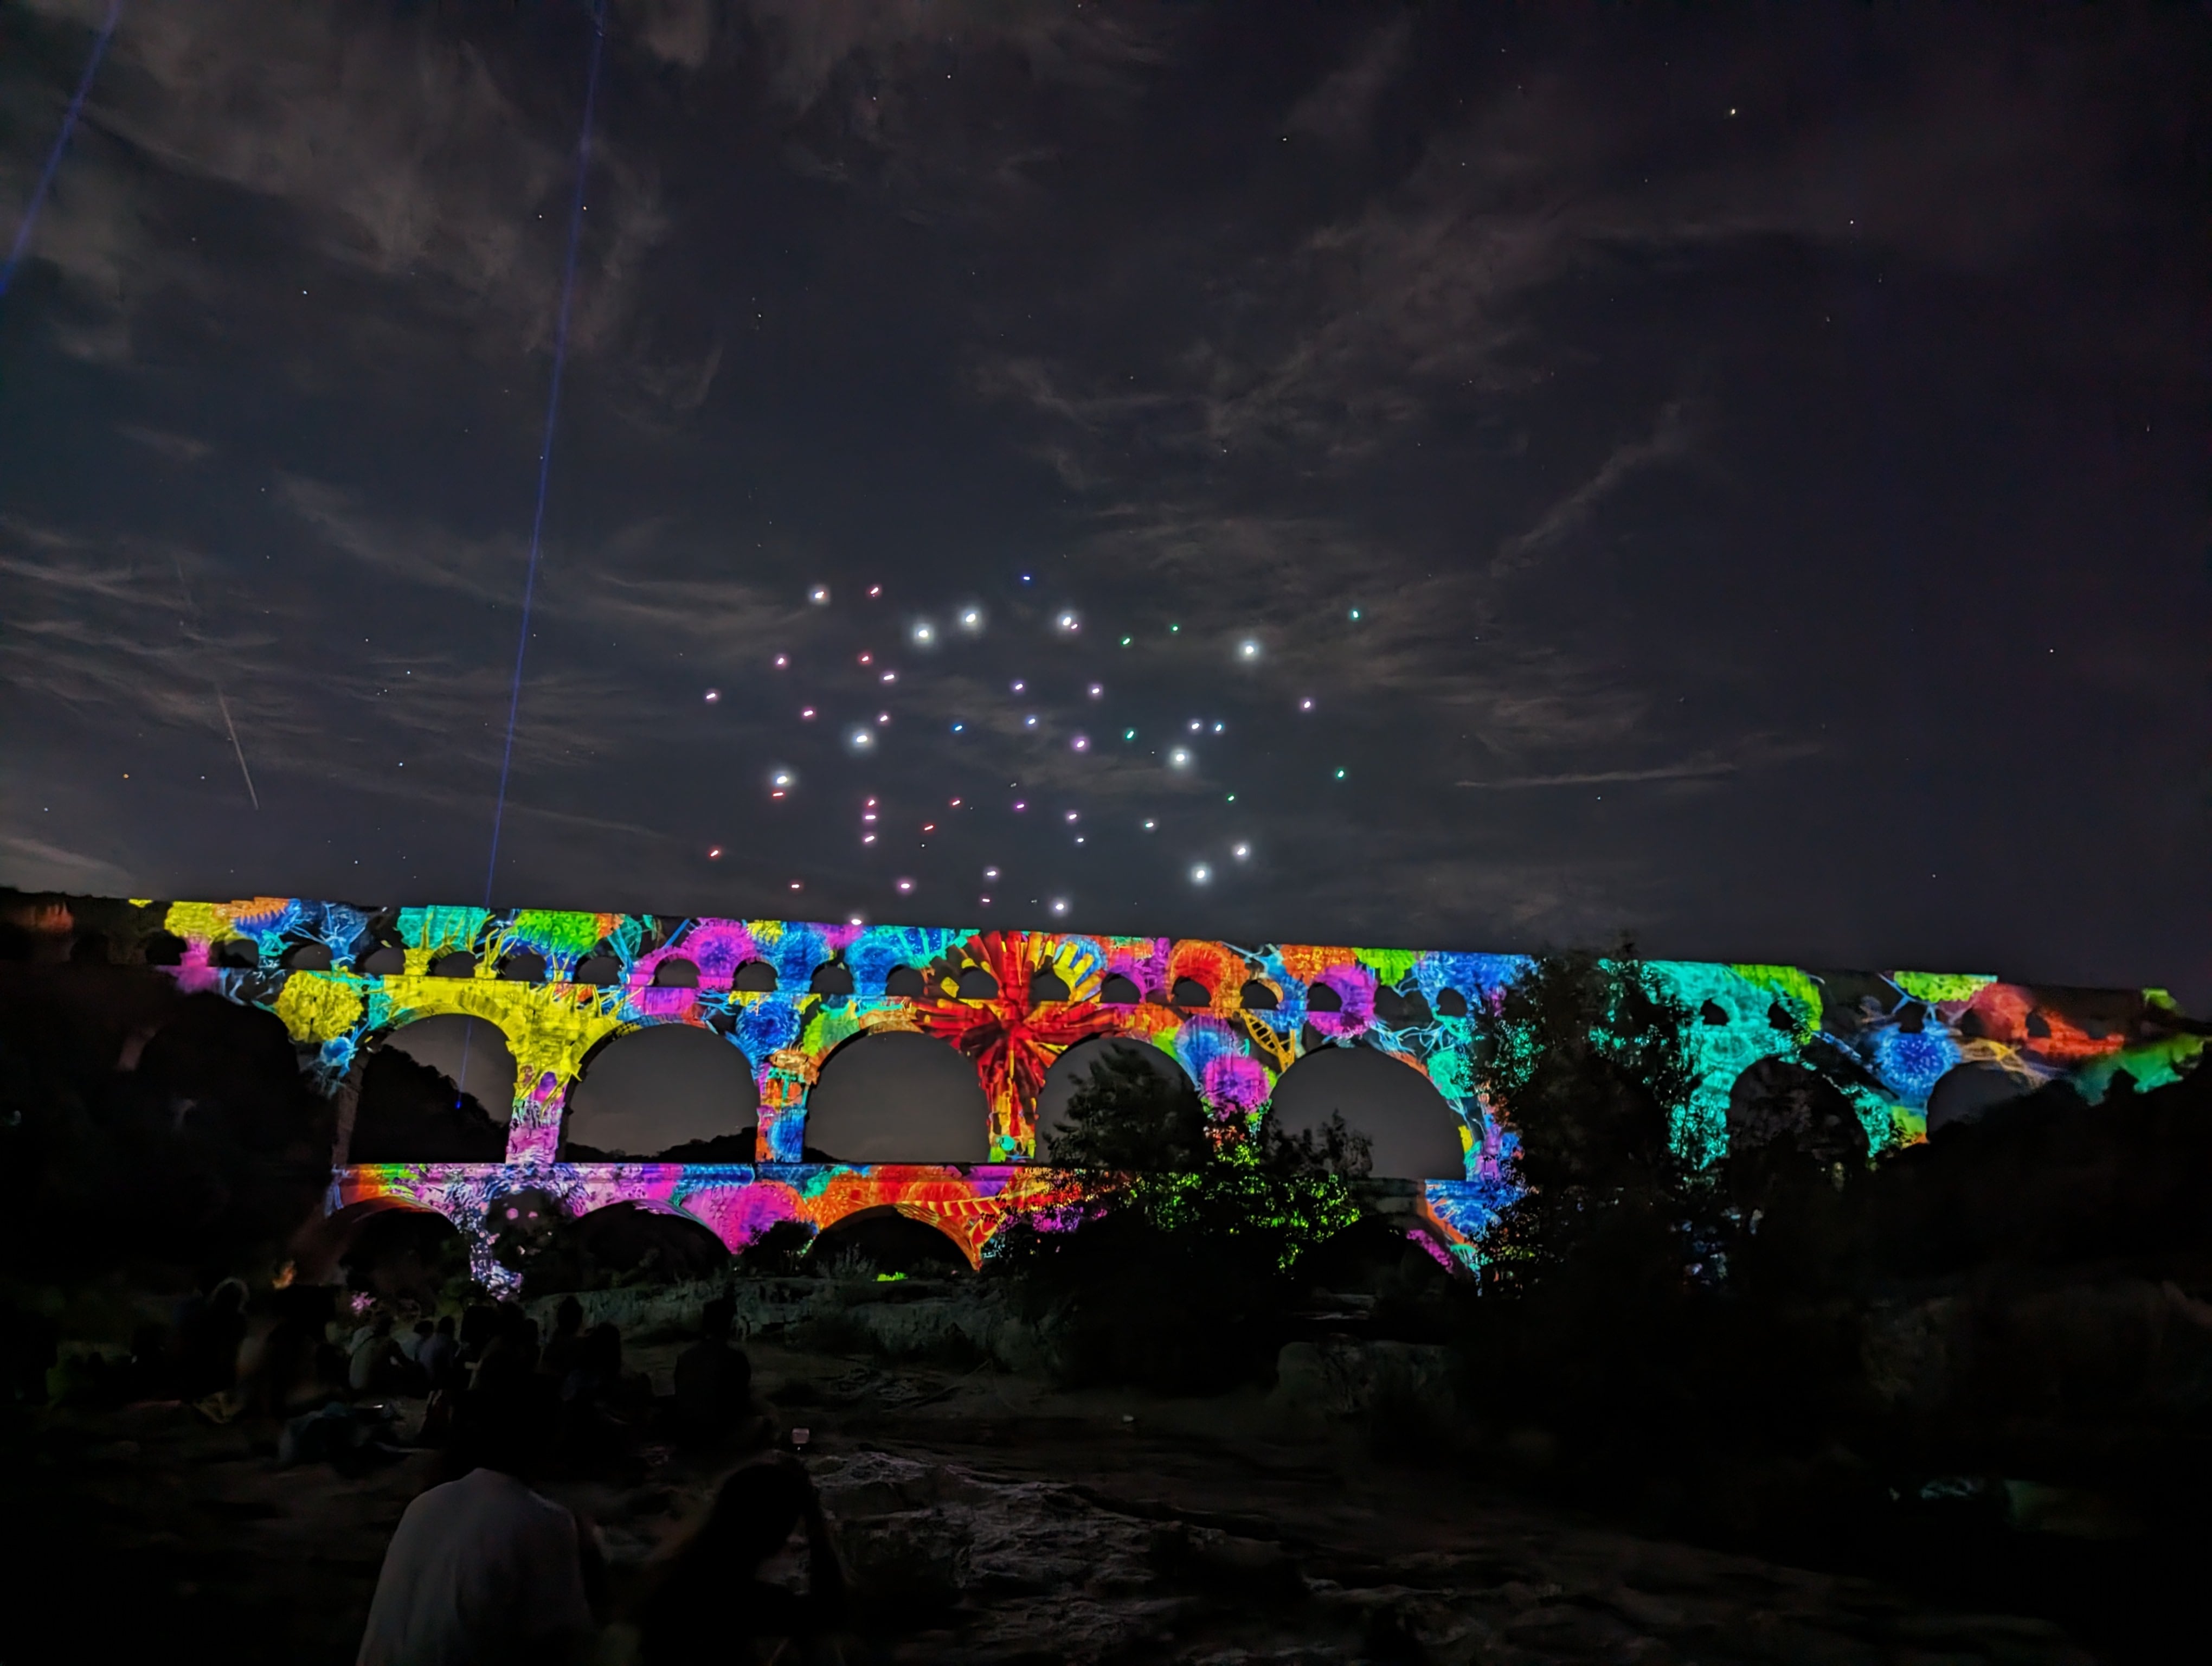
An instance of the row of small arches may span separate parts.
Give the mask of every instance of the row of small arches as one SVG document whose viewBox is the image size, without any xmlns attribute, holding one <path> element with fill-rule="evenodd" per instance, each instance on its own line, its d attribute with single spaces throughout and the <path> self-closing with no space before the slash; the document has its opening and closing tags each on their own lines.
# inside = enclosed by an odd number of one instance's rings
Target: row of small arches
<svg viewBox="0 0 2212 1666">
<path fill-rule="evenodd" d="M 1430 1016 L 1465 1017 L 1468 1010 L 1464 994 L 1450 988 L 1441 990 L 1433 1007 L 1418 993 L 1407 996 L 1387 986 L 1379 986 L 1373 999 L 1376 1016 L 1390 1022 L 1422 1021 Z M 495 974 L 501 980 L 535 983 L 546 981 L 548 968 L 543 957 L 524 949 L 501 958 Z M 579 962 L 569 981 L 586 986 L 613 987 L 624 982 L 620 962 L 611 956 L 596 956 Z M 807 987 L 811 994 L 850 995 L 856 991 L 853 973 L 842 962 L 832 960 L 815 968 Z M 764 961 L 752 960 L 737 969 L 730 987 L 740 993 L 774 993 L 781 986 L 775 968 Z M 695 962 L 671 956 L 656 964 L 653 987 L 696 988 L 701 976 Z M 956 992 L 960 999 L 996 1000 L 1002 991 L 995 976 L 973 965 L 957 974 Z M 287 970 L 328 970 L 335 963 L 327 945 L 311 943 L 293 945 L 281 959 Z M 1057 972 L 1047 967 L 1032 975 L 1027 995 L 1033 1004 L 1071 1000 L 1073 990 Z M 923 998 L 929 993 L 921 970 L 900 965 L 886 975 L 884 994 L 893 998 Z M 455 951 L 432 959 L 428 970 L 434 977 L 474 978 L 480 959 L 469 951 Z M 361 958 L 356 969 L 364 976 L 398 975 L 405 970 L 404 952 L 386 945 Z M 1103 980 L 1097 999 L 1106 1005 L 1142 1005 L 1147 998 L 1134 981 L 1117 973 Z M 1173 983 L 1166 1005 L 1205 1010 L 1213 1005 L 1213 994 L 1197 980 L 1186 977 Z M 1275 1011 L 1281 1003 L 1275 988 L 1256 978 L 1243 984 L 1237 1005 L 1248 1011 Z M 253 967 L 259 960 L 250 939 L 216 945 L 210 962 L 218 966 Z M 1304 1004 L 1310 1012 L 1341 1012 L 1343 995 L 1326 982 L 1309 986 Z M 148 955 L 151 964 L 177 964 L 175 956 L 159 954 L 159 945 Z"/>
</svg>

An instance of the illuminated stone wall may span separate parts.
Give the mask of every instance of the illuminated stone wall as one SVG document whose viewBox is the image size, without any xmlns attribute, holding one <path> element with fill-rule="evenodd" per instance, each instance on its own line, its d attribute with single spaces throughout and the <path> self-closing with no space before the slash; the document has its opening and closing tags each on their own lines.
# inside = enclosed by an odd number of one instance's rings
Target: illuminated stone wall
<svg viewBox="0 0 2212 1666">
<path fill-rule="evenodd" d="M 1049 1201 L 1049 1178 L 1034 1163 L 1037 1095 L 1054 1060 L 1079 1042 L 1118 1037 L 1171 1056 L 1218 1116 L 1255 1114 L 1293 1062 L 1318 1047 L 1369 1046 L 1423 1073 L 1460 1122 L 1464 1172 L 1427 1179 L 1419 1226 L 1464 1260 L 1513 1195 L 1514 1136 L 1489 1114 L 1474 1087 L 1468 1016 L 1526 964 L 1511 955 L 908 927 L 438 907 L 377 910 L 267 897 L 236 902 L 141 904 L 175 943 L 177 982 L 274 1012 L 326 1093 L 345 1091 L 370 1049 L 410 1022 L 457 1013 L 501 1032 L 518 1067 L 505 1164 L 348 1164 L 339 1151 L 330 1207 L 417 1207 L 447 1215 L 477 1243 L 478 1274 L 495 1277 L 485 1229 L 504 1198 L 524 1191 L 549 1196 L 573 1214 L 624 1201 L 699 1220 L 736 1250 L 781 1219 L 825 1226 L 861 1209 L 886 1206 L 942 1228 L 975 1257 L 1010 1211 Z M 1816 975 L 1793 967 L 1661 961 L 1647 968 L 1695 1016 L 1687 1035 L 1699 1087 L 1675 1130 L 1680 1148 L 1703 1162 L 1724 1150 L 1729 1091 L 1746 1069 L 1772 1058 L 1820 1070 L 1853 1102 L 1876 1150 L 1920 1140 L 1937 1082 L 1964 1066 L 2021 1091 L 2069 1077 L 2093 1103 L 2121 1069 L 2147 1087 L 2173 1079 L 2200 1049 L 2160 992 L 2042 991 L 1980 976 L 1904 972 Z M 709 1031 L 743 1052 L 759 1089 L 755 1164 L 561 1163 L 561 1119 L 589 1055 L 613 1037 L 671 1024 Z M 971 1060 L 990 1106 L 990 1164 L 965 1165 L 805 1164 L 806 1096 L 831 1054 L 856 1037 L 890 1030 L 938 1037 Z M 403 969 L 369 971 L 372 955 Z"/>
</svg>

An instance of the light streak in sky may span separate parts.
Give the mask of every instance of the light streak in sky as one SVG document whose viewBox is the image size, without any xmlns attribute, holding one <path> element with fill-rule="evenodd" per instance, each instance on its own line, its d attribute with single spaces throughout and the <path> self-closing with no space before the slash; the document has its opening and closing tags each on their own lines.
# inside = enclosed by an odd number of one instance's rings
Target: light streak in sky
<svg viewBox="0 0 2212 1666">
<path fill-rule="evenodd" d="M 95 76 L 119 20 L 121 0 L 112 0 L 106 18 L 96 35 L 84 69 L 64 114 L 62 125 L 26 205 L 4 263 L 0 263 L 0 300 L 4 300 L 29 245 L 39 214 L 49 193 Z"/>
<path fill-rule="evenodd" d="M 507 720 L 487 868 L 485 907 L 491 907 L 506 795 L 511 774 L 513 748 L 542 541 L 554 443 L 568 346 L 568 332 L 590 153 L 592 127 L 605 40 L 604 4 L 592 8 L 592 34 L 585 100 L 578 143 L 568 240 L 556 331 L 553 362 L 539 459 L 539 467 Z"/>
</svg>

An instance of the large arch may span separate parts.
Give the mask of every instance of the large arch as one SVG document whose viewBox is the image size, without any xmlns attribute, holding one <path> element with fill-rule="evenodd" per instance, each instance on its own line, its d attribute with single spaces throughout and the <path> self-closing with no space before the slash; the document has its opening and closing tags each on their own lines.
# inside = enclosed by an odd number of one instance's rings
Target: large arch
<svg viewBox="0 0 2212 1666">
<path fill-rule="evenodd" d="M 1036 1111 L 1036 1156 L 1040 1161 L 1048 1158 L 1051 1136 L 1067 1124 L 1067 1104 L 1089 1079 L 1093 1066 L 1108 1058 L 1132 1058 L 1167 1082 L 1198 1097 L 1198 1087 L 1176 1058 L 1153 1044 L 1122 1037 L 1105 1036 L 1080 1042 L 1060 1055 L 1048 1073 L 1039 1093 Z"/>
<path fill-rule="evenodd" d="M 966 1248 L 934 1222 L 886 1205 L 858 1210 L 831 1223 L 816 1235 L 806 1253 L 805 1264 L 810 1271 L 833 1276 L 848 1269 L 866 1275 L 955 1276 L 972 1271 Z"/>
<path fill-rule="evenodd" d="M 805 1145 L 828 1160 L 853 1163 L 983 1163 L 989 1156 L 990 1106 L 971 1061 L 942 1040 L 907 1031 L 866 1031 L 843 1043 L 825 1060 L 806 1098 Z"/>
<path fill-rule="evenodd" d="M 624 1200 L 595 1208 L 567 1223 L 536 1279 L 545 1290 L 594 1288 L 647 1278 L 671 1281 L 710 1279 L 727 1270 L 731 1251 L 712 1229 L 690 1216 Z"/>
<path fill-rule="evenodd" d="M 1372 1176 L 1389 1179 L 1457 1179 L 1466 1171 L 1462 1121 L 1420 1068 L 1372 1047 L 1354 1044 L 1326 1046 L 1306 1053 L 1277 1082 L 1272 1104 L 1278 1125 L 1292 1134 L 1319 1129 L 1334 1113 L 1341 1113 L 1347 1126 L 1370 1140 Z"/>
<path fill-rule="evenodd" d="M 454 1014 L 422 1019 L 393 1031 L 355 1064 L 351 1077 L 356 1094 L 343 1158 L 349 1163 L 499 1163 L 506 1158 L 515 1065 L 502 1035 L 490 1025 Z M 485 1091 L 461 1085 L 463 1077 Z"/>
<path fill-rule="evenodd" d="M 2026 1095 L 2033 1087 L 1996 1063 L 1965 1061 L 1950 1068 L 1935 1083 L 1929 1094 L 1926 1109 L 1926 1134 L 1931 1137 L 1944 1127 L 1978 1121 L 1993 1109 Z"/>
<path fill-rule="evenodd" d="M 469 1275 L 470 1249 L 466 1237 L 449 1219 L 433 1210 L 412 1207 L 374 1208 L 350 1225 L 338 1257 L 350 1286 L 389 1299 L 410 1300 L 426 1307 L 434 1305 L 452 1282 Z"/>
<path fill-rule="evenodd" d="M 591 1051 L 569 1095 L 562 1132 L 563 1161 L 648 1158 L 672 1161 L 750 1163 L 754 1158 L 752 1134 L 758 1116 L 758 1088 L 750 1062 L 741 1050 L 717 1032 L 689 1025 L 662 1025 L 623 1031 Z"/>
</svg>

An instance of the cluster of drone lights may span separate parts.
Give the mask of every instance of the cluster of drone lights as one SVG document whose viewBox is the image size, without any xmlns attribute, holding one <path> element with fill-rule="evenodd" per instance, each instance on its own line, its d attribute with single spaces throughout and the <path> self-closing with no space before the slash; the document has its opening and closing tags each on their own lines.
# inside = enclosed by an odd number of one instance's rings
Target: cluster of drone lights
<svg viewBox="0 0 2212 1666">
<path fill-rule="evenodd" d="M 1176 1063 L 1217 1117 L 1255 1118 L 1297 1060 L 1326 1047 L 1371 1047 L 1424 1075 L 1459 1123 L 1463 1171 L 1421 1182 L 1413 1231 L 1438 1252 L 1475 1262 L 1486 1230 L 1516 1195 L 1515 1138 L 1480 1099 L 1470 1017 L 1529 964 L 1522 956 L 981 929 L 443 907 L 370 910 L 295 898 L 146 905 L 179 944 L 178 982 L 274 1012 L 322 1088 L 334 1091 L 392 1032 L 429 1016 L 463 1015 L 495 1026 L 518 1066 L 503 1163 L 348 1164 L 340 1152 L 330 1205 L 407 1207 L 441 1213 L 471 1237 L 480 1277 L 506 1277 L 490 1256 L 488 1211 L 513 1193 L 544 1195 L 574 1214 L 624 1202 L 696 1219 L 735 1250 L 781 1220 L 822 1228 L 861 1209 L 888 1207 L 944 1230 L 973 1259 L 1008 1219 L 1061 1201 L 1036 1148 L 1037 1097 L 1055 1060 L 1079 1043 L 1107 1037 L 1155 1049 Z M 2081 1018 L 2072 997 L 1979 976 L 1904 972 L 1852 976 L 1848 1002 L 1822 978 L 1793 966 L 1644 962 L 1657 984 L 1698 1017 L 1686 1036 L 1697 1085 L 1674 1130 L 1679 1148 L 1700 1163 L 1724 1152 L 1729 1093 L 1745 1070 L 1772 1059 L 1820 1071 L 1854 1104 L 1876 1151 L 1919 1140 L 1937 1082 L 1959 1067 L 2001 1071 L 2021 1092 L 2063 1076 L 2093 1101 L 2121 1069 L 2146 1087 L 2174 1079 L 2202 1047 L 2158 991 L 2132 993 L 2134 1019 L 2117 1027 Z M 667 1025 L 705 1030 L 740 1049 L 758 1087 L 756 1160 L 749 1164 L 563 1162 L 562 1120 L 588 1054 L 618 1035 Z M 807 1093 L 831 1055 L 860 1037 L 890 1031 L 940 1038 L 973 1064 L 989 1107 L 988 1164 L 811 1164 L 803 1160 Z"/>
</svg>

